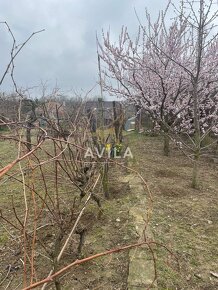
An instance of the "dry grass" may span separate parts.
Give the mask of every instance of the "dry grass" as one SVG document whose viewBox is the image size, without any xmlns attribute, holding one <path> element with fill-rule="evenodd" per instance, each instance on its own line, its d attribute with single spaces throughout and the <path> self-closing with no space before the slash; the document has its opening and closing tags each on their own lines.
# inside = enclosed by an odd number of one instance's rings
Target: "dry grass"
<svg viewBox="0 0 218 290">
<path fill-rule="evenodd" d="M 134 233 L 128 213 L 129 208 L 131 203 L 131 199 L 128 195 L 128 184 L 117 182 L 117 175 L 122 174 L 119 168 L 114 168 L 110 173 L 110 189 L 111 197 L 109 201 L 104 200 L 101 190 L 97 187 L 97 193 L 101 199 L 103 213 L 99 219 L 99 209 L 94 201 L 91 202 L 80 222 L 79 226 L 86 229 L 85 242 L 80 257 L 86 257 L 99 252 L 136 242 L 137 238 Z M 128 274 L 128 251 L 114 255 L 99 259 L 74 268 L 61 279 L 63 285 L 63 289 L 68 290 L 75 289 L 79 290 L 96 288 L 97 289 L 126 289 L 127 278 Z M 0 289 L 6 287 L 11 280 L 10 289 L 14 289 L 20 284 L 17 289 L 21 289 L 23 273 L 22 264 L 23 255 L 20 241 L 18 237 L 22 234 L 16 230 L 1 219 L 0 222 Z M 12 208 L 11 197 L 13 196 L 17 213 L 22 221 L 24 217 L 24 210 L 23 191 L 22 184 L 13 179 L 6 176 L 1 180 L 1 184 L 0 208 L 6 218 L 15 223 L 15 218 Z M 58 232 L 57 226 L 51 226 L 52 221 L 45 208 L 40 223 L 49 225 L 38 231 L 38 236 L 43 243 L 52 251 L 54 247 L 54 237 Z M 61 197 L 61 206 L 63 211 L 69 212 L 70 203 L 73 203 L 75 195 L 79 195 L 66 179 L 62 178 L 59 182 L 59 193 Z M 49 258 L 37 242 L 36 247 L 35 265 L 37 272 L 37 279 L 44 278 L 52 267 L 52 263 Z M 63 257 L 60 267 L 72 262 L 78 258 L 77 246 L 78 248 L 79 237 L 75 234 Z M 16 157 L 16 147 L 10 146 L 6 141 L 2 143 L 1 152 L 4 157 L 2 161 L 2 166 L 13 160 L 13 152 Z M 44 168 L 49 193 L 54 199 L 54 170 L 52 164 L 47 164 Z M 43 197 L 44 191 L 42 181 L 38 176 L 38 169 L 35 170 L 35 188 Z M 9 173 L 20 180 L 21 176 L 17 164 Z M 28 224 L 28 232 L 32 230 L 31 216 L 33 216 L 30 209 Z M 28 191 L 28 200 L 31 210 L 33 207 L 31 201 L 31 192 Z M 25 167 L 27 160 L 21 163 Z M 75 213 L 76 217 L 79 211 L 79 207 Z M 49 289 L 55 289 L 52 284 Z M 48 144 L 44 144 L 49 147 L 47 149 L 51 150 Z M 11 267 L 10 273 L 7 271 Z"/>
<path fill-rule="evenodd" d="M 218 202 L 217 198 L 218 190 L 218 172 L 217 165 L 202 159 L 200 173 L 201 181 L 199 190 L 193 190 L 190 185 L 191 181 L 192 164 L 176 148 L 170 158 L 162 156 L 162 141 L 160 137 L 148 137 L 132 133 L 126 136 L 126 140 L 134 154 L 134 158 L 129 165 L 140 171 L 149 184 L 154 194 L 154 208 L 151 226 L 156 240 L 161 242 L 173 249 L 179 259 L 180 269 L 176 265 L 174 259 L 161 248 L 157 248 L 158 284 L 158 290 L 194 289 L 199 290 L 213 290 L 218 289 L 218 279 L 210 275 L 210 271 L 218 272 L 217 262 L 218 258 Z M 103 214 L 99 220 L 96 204 L 92 203 L 82 222 L 88 229 L 82 254 L 84 257 L 101 251 L 137 241 L 132 222 L 129 218 L 128 211 L 134 202 L 135 196 L 129 194 L 128 187 L 125 183 L 117 183 L 117 178 L 125 174 L 125 170 L 116 167 L 110 171 L 111 186 L 110 190 L 111 200 L 103 202 Z M 126 289 L 126 283 L 128 272 L 128 251 L 124 253 L 100 259 L 77 267 L 63 277 L 64 289 L 76 289 L 80 290 L 87 289 Z M 19 248 L 7 231 L 5 223 L 0 223 L 0 255 L 1 259 L 0 266 L 0 280 L 5 277 L 8 265 L 20 266 L 20 269 L 11 272 L 6 282 L 13 278 L 12 286 L 17 285 L 22 276 Z M 15 202 L 18 209 L 18 213 L 22 215 L 24 205 L 22 199 L 22 185 L 12 180 L 8 183 L 1 184 L 1 192 L 0 203 L 7 216 L 11 216 L 11 196 L 15 196 Z M 13 145 L 6 142 L 1 142 L 2 163 L 5 164 L 13 159 L 14 149 Z M 76 259 L 77 236 L 75 236 L 63 260 L 64 265 Z M 37 265 L 39 277 L 44 277 L 50 268 L 49 262 L 42 258 Z M 44 235 L 48 244 L 52 243 L 52 235 L 55 229 L 45 229 Z M 69 201 L 69 189 L 64 187 L 60 191 L 64 200 Z"/>
<path fill-rule="evenodd" d="M 191 180 L 192 166 L 191 162 L 176 149 L 173 150 L 171 157 L 164 157 L 162 153 L 162 142 L 161 137 L 148 137 L 141 135 L 132 134 L 127 137 L 132 150 L 134 154 L 133 166 L 140 171 L 149 183 L 153 191 L 154 197 L 154 207 L 152 223 L 153 232 L 156 240 L 160 241 L 173 248 L 174 252 L 178 255 L 180 267 L 179 271 L 175 266 L 172 257 L 166 255 L 165 251 L 161 249 L 157 249 L 158 267 L 158 289 L 185 289 L 189 290 L 193 289 L 206 290 L 218 289 L 218 279 L 211 276 L 210 271 L 218 273 L 218 182 L 218 169 L 216 164 L 210 163 L 205 160 L 201 160 L 200 169 L 200 187 L 197 191 L 191 188 Z"/>
</svg>

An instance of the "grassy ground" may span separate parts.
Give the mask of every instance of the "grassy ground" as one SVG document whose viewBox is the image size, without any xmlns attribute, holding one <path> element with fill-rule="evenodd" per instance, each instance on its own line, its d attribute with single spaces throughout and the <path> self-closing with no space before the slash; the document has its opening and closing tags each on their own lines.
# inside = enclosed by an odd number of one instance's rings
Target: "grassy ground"
<svg viewBox="0 0 218 290">
<path fill-rule="evenodd" d="M 135 242 L 137 238 L 133 229 L 132 222 L 129 217 L 129 209 L 132 200 L 129 191 L 128 183 L 118 181 L 118 176 L 126 173 L 115 166 L 109 172 L 110 178 L 110 200 L 105 200 L 99 187 L 96 193 L 101 198 L 102 208 L 102 213 L 99 219 L 99 208 L 93 200 L 86 210 L 78 227 L 86 229 L 84 245 L 82 251 L 79 255 L 77 250 L 79 239 L 78 235 L 73 235 L 72 240 L 64 255 L 59 267 L 60 268 L 74 261 L 80 257 L 85 257 L 110 249 Z M 60 279 L 64 290 L 105 289 L 126 289 L 127 285 L 128 267 L 128 252 L 125 252 L 99 259 L 74 268 Z M 22 267 L 23 255 L 20 241 L 22 240 L 20 233 L 9 224 L 0 218 L 0 289 L 22 289 L 22 285 L 23 271 Z M 24 218 L 24 211 L 23 188 L 21 183 L 11 177 L 6 176 L 1 180 L 0 187 L 1 192 L 0 199 L 0 208 L 5 218 L 19 226 L 18 222 L 15 218 L 12 206 L 12 197 L 13 197 L 17 215 L 22 222 Z M 54 245 L 55 236 L 58 231 L 57 226 L 53 226 L 51 217 L 45 208 L 42 217 L 37 226 L 49 224 L 38 231 L 38 236 L 42 242 L 46 245 L 47 249 L 52 252 Z M 47 276 L 52 266 L 51 258 L 42 248 L 37 241 L 35 256 L 35 268 L 37 272 L 37 281 Z M 71 213 L 69 204 L 73 204 L 76 193 L 74 189 L 64 177 L 60 176 L 59 183 L 59 193 L 61 197 L 62 210 Z M 12 161 L 16 156 L 16 147 L 11 143 L 5 141 L 0 144 L 1 161 L 3 166 Z M 48 191 L 55 201 L 54 188 L 54 170 L 51 164 L 45 166 L 45 177 L 47 181 Z M 33 229 L 33 218 L 31 219 L 33 207 L 31 197 L 31 193 L 26 187 L 28 201 L 30 208 L 28 223 L 28 233 Z M 43 184 L 36 169 L 34 181 L 35 190 L 43 196 L 44 192 Z M 22 181 L 17 164 L 9 174 Z M 28 174 L 25 173 L 26 182 L 28 182 Z M 66 231 L 70 232 L 73 223 Z M 74 215 L 78 215 L 79 210 L 78 208 Z M 27 165 L 25 160 L 21 166 Z M 47 143 L 47 149 L 52 150 Z M 52 285 L 49 289 L 55 289 Z M 37 199 L 39 203 L 42 201 Z"/>
<path fill-rule="evenodd" d="M 173 149 L 171 157 L 164 157 L 162 153 L 162 141 L 160 137 L 147 137 L 143 135 L 138 135 L 134 134 L 127 136 L 129 144 L 134 155 L 132 166 L 141 172 L 143 176 L 148 182 L 153 192 L 154 204 L 153 215 L 151 226 L 156 240 L 161 242 L 173 249 L 179 260 L 180 270 L 175 264 L 174 259 L 171 255 L 167 255 L 165 250 L 157 248 L 158 284 L 158 289 L 163 290 L 169 289 L 172 290 L 180 289 L 213 290 L 218 289 L 218 279 L 212 276 L 210 272 L 218 273 L 218 169 L 216 164 L 210 163 L 205 160 L 201 160 L 200 165 L 200 187 L 197 191 L 191 188 L 191 183 L 192 163 L 175 148 Z"/>
<path fill-rule="evenodd" d="M 165 290 L 185 289 L 190 290 L 213 290 L 218 289 L 218 279 L 212 276 L 210 272 L 218 273 L 218 201 L 217 197 L 218 191 L 218 166 L 203 159 L 200 164 L 200 188 L 196 190 L 191 189 L 191 179 L 192 165 L 190 161 L 174 148 L 171 157 L 164 157 L 162 153 L 162 142 L 161 137 L 149 137 L 132 133 L 125 137 L 128 144 L 134 156 L 133 160 L 129 162 L 130 166 L 139 171 L 148 182 L 153 192 L 154 206 L 151 227 L 156 240 L 171 248 L 179 260 L 179 267 L 175 262 L 175 258 L 167 253 L 163 248 L 157 248 L 158 290 Z M 81 256 L 84 257 L 122 245 L 136 242 L 138 238 L 134 231 L 134 227 L 129 216 L 129 210 L 135 201 L 135 196 L 130 193 L 128 184 L 117 180 L 127 173 L 116 166 L 109 170 L 110 178 L 110 188 L 111 198 L 106 202 L 100 192 L 103 212 L 99 220 L 98 209 L 93 201 L 82 220 L 82 224 L 87 228 L 87 232 Z M 106 289 L 118 289 L 122 290 L 127 289 L 128 263 L 128 251 L 96 260 L 75 268 L 62 278 L 63 290 Z M 4 289 L 12 281 L 8 289 L 15 289 L 22 279 L 22 254 L 18 249 L 19 240 L 15 239 L 16 233 L 1 220 L 0 227 L 0 289 Z M 10 178 L 9 182 L 1 182 L 0 208 L 5 212 L 7 217 L 14 218 L 11 206 L 11 195 L 14 198 L 18 214 L 23 218 L 23 208 L 22 185 Z M 0 142 L 1 166 L 13 160 L 16 155 L 16 150 L 12 143 Z M 78 258 L 76 250 L 79 238 L 75 235 L 63 258 L 62 267 Z M 51 263 L 37 254 L 36 268 L 38 273 L 38 279 L 44 277 L 50 269 Z M 56 229 L 48 228 L 40 233 L 48 245 L 52 247 L 52 235 Z M 63 183 L 60 193 L 69 205 L 69 191 Z M 13 267 L 6 280 L 2 283 L 7 274 L 9 264 Z M 51 178 L 52 172 L 47 171 L 46 177 Z M 36 180 L 38 185 L 40 189 L 40 181 Z M 15 168 L 11 175 L 19 169 Z M 17 289 L 21 289 L 20 285 Z"/>
</svg>

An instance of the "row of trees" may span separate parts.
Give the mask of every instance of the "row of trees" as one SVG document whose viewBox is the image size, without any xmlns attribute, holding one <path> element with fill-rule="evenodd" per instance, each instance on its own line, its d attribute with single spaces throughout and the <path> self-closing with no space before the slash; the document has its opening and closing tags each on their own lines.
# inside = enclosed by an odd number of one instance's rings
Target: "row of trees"
<svg viewBox="0 0 218 290">
<path fill-rule="evenodd" d="M 182 142 L 191 153 L 194 164 L 192 186 L 197 187 L 197 165 L 202 149 L 202 142 L 208 134 L 218 135 L 218 38 L 216 22 L 218 14 L 217 5 L 213 0 L 206 1 L 202 0 L 198 1 L 187 0 L 182 2 L 179 8 L 175 7 L 170 1 L 165 11 L 161 12 L 156 21 L 152 22 L 150 14 L 146 11 L 146 24 L 144 25 L 139 21 L 139 28 L 137 37 L 133 40 L 129 34 L 127 28 L 122 28 L 118 43 L 113 43 L 110 38 L 110 32 L 103 33 L 103 42 L 98 42 L 100 56 L 107 67 L 103 70 L 104 78 L 104 89 L 117 96 L 126 98 L 129 102 L 137 105 L 145 110 L 164 133 L 165 137 L 164 150 L 165 154 L 169 156 L 169 137 L 175 139 L 179 137 Z M 168 11 L 174 7 L 174 16 L 169 24 Z M 180 137 L 185 135 L 189 137 L 186 139 Z"/>
<path fill-rule="evenodd" d="M 3 235 L 3 225 L 7 233 L 7 241 L 4 248 L 4 255 L 7 255 L 7 263 L 10 263 L 5 274 L 1 273 L 0 286 L 6 289 L 29 288 L 36 288 L 32 284 L 42 275 L 49 277 L 57 272 L 67 249 L 71 248 L 74 239 L 72 256 L 79 254 L 84 242 L 84 234 L 87 229 L 83 216 L 84 212 L 92 201 L 100 207 L 100 203 L 96 193 L 101 192 L 101 177 L 99 163 L 95 155 L 92 160 L 85 158 L 86 147 L 94 147 L 88 118 L 84 117 L 83 106 L 81 99 L 75 98 L 71 100 L 61 97 L 57 88 L 49 92 L 42 85 L 41 99 L 31 98 L 30 94 L 31 90 L 23 90 L 17 86 L 14 74 L 14 61 L 23 48 L 37 32 L 33 33 L 23 43 L 18 44 L 9 25 L 5 22 L 0 23 L 1 27 L 6 27 L 7 31 L 11 37 L 12 43 L 9 62 L 0 78 L 0 89 L 6 77 L 10 76 L 15 91 L 11 94 L 0 93 L 0 129 L 4 129 L 0 136 L 0 142 L 8 149 L 5 163 L 1 163 L 0 176 L 0 184 L 1 188 L 6 184 L 5 196 L 11 195 L 5 207 L 1 206 L 0 211 L 1 233 Z M 10 257 L 10 247 L 17 252 L 18 262 L 9 261 Z M 61 290 L 61 284 L 58 277 L 54 277 L 53 281 L 56 289 Z M 10 277 L 14 270 L 20 274 L 16 281 Z M 50 281 L 50 277 L 47 281 L 41 283 L 43 290 Z M 66 136 L 65 128 L 69 129 Z M 44 121 L 44 127 L 41 121 Z"/>
<path fill-rule="evenodd" d="M 150 250 L 155 241 L 147 242 L 145 238 L 142 242 L 95 254 L 89 257 L 78 260 L 85 240 L 85 234 L 95 226 L 96 218 L 102 216 L 101 204 L 104 198 L 108 198 L 108 179 L 107 175 L 109 162 L 105 162 L 105 157 L 100 158 L 97 154 L 86 156 L 87 147 L 94 153 L 96 145 L 90 127 L 90 120 L 84 113 L 83 103 L 74 103 L 75 110 L 69 114 L 69 107 L 55 100 L 55 96 L 49 100 L 40 100 L 36 101 L 19 98 L 8 98 L 15 103 L 18 110 L 16 115 L 8 115 L 7 120 L 1 120 L 0 125 L 7 126 L 7 132 L 1 132 L 0 137 L 1 143 L 5 142 L 10 149 L 8 153 L 7 164 L 0 169 L 0 186 L 7 185 L 5 192 L 7 195 L 13 187 L 11 206 L 9 200 L 6 205 L 6 209 L 0 207 L 0 220 L 9 235 L 7 243 L 4 248 L 4 255 L 9 256 L 8 249 L 19 249 L 16 253 L 16 262 L 11 262 L 7 268 L 7 271 L 0 281 L 0 286 L 18 288 L 23 283 L 23 290 L 33 289 L 41 285 L 41 289 L 47 289 L 52 282 L 57 290 L 64 289 L 63 282 L 60 277 L 72 267 L 103 256 L 148 244 Z M 38 124 L 37 119 L 40 114 L 46 125 Z M 123 167 L 122 159 L 111 161 Z M 16 279 L 12 279 L 8 282 L 9 278 L 13 275 L 13 271 L 17 271 Z M 119 111 L 113 108 L 116 112 L 115 123 L 119 118 Z M 74 260 L 70 264 L 69 258 Z M 64 134 L 67 127 L 68 133 Z M 145 181 L 141 178 L 146 188 Z M 157 277 L 155 276 L 152 285 Z"/>
<path fill-rule="evenodd" d="M 18 44 L 8 24 L 3 22 L 12 38 L 11 58 L 0 80 L 0 89 L 7 75 L 10 75 L 14 88 L 14 93 L 10 95 L 0 94 L 0 128 L 4 128 L 8 132 L 0 132 L 0 141 L 4 148 L 5 160 L 1 162 L 0 177 L 0 188 L 5 187 L 5 205 L 0 207 L 1 235 L 4 230 L 6 237 L 2 256 L 6 257 L 1 264 L 8 263 L 7 267 L 1 272 L 0 286 L 6 289 L 19 289 L 28 290 L 41 286 L 42 290 L 48 288 L 52 282 L 57 290 L 63 289 L 60 277 L 74 266 L 90 261 L 99 257 L 145 245 L 153 252 L 152 248 L 154 241 L 147 241 L 145 237 L 142 242 L 109 250 L 78 260 L 78 256 L 84 243 L 84 234 L 93 227 L 101 207 L 101 201 L 108 196 L 108 166 L 107 157 L 100 158 L 96 153 L 92 157 L 84 155 L 89 147 L 94 153 L 96 144 L 100 146 L 105 146 L 106 139 L 101 142 L 94 140 L 90 125 L 90 116 L 84 112 L 84 103 L 81 99 L 75 98 L 71 100 L 60 95 L 56 88 L 47 94 L 45 86 L 42 90 L 42 98 L 38 99 L 31 98 L 28 90 L 23 90 L 17 87 L 14 75 L 14 62 L 18 54 L 35 33 L 30 36 L 22 45 Z M 120 121 L 122 114 L 114 103 L 113 110 L 117 139 L 120 135 Z M 11 252 L 16 256 L 15 261 L 10 260 Z M 149 194 L 151 194 L 143 178 L 141 178 Z M 111 161 L 120 166 L 125 166 L 120 162 Z M 6 199 L 10 193 L 11 200 Z M 74 260 L 69 262 L 66 257 Z M 13 273 L 17 272 L 15 280 Z M 153 284 L 157 278 L 155 274 Z M 86 212 L 89 217 L 84 217 Z"/>
</svg>

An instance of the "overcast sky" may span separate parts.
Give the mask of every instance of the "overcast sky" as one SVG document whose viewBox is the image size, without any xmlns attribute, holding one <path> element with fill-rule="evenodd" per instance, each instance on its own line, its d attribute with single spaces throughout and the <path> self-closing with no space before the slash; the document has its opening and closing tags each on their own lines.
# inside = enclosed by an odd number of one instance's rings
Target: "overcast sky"
<svg viewBox="0 0 218 290">
<path fill-rule="evenodd" d="M 95 34 L 96 32 L 100 35 L 102 29 L 108 30 L 109 26 L 113 38 L 116 40 L 123 24 L 128 27 L 132 35 L 137 31 L 138 23 L 134 11 L 134 7 L 143 21 L 145 7 L 147 7 L 152 15 L 157 15 L 158 10 L 162 9 L 167 5 L 168 0 L 57 0 L 0 0 L 0 21 L 7 21 L 11 28 L 15 36 L 18 43 L 22 42 L 33 32 L 42 29 L 46 31 L 35 36 L 27 45 L 16 60 L 15 64 L 16 66 L 15 75 L 17 83 L 19 87 L 31 87 L 37 85 L 41 82 L 47 81 L 51 88 L 57 82 L 59 87 L 66 92 L 71 89 L 73 89 L 79 92 L 82 88 L 85 91 L 89 90 L 96 82 L 98 77 Z M 4 25 L 0 24 L 0 73 L 2 74 L 8 61 L 10 54 L 11 40 Z M 12 85 L 7 80 L 0 90 L 12 89 Z"/>
</svg>

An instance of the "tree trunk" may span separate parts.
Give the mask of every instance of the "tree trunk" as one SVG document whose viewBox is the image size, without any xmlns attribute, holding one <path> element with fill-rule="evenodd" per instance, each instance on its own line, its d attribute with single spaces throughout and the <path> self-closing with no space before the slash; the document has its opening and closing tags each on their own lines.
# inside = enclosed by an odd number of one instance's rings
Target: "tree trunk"
<svg viewBox="0 0 218 290">
<path fill-rule="evenodd" d="M 193 165 L 192 176 L 192 187 L 196 189 L 197 189 L 199 185 L 198 179 L 199 165 L 198 167 L 199 163 L 200 155 L 200 151 L 198 148 L 195 153 L 194 161 Z"/>
<path fill-rule="evenodd" d="M 55 286 L 56 290 L 61 290 L 61 285 L 58 279 L 56 277 Z"/>
<path fill-rule="evenodd" d="M 169 156 L 170 154 L 170 139 L 167 132 L 164 132 L 164 154 L 165 156 Z"/>
<path fill-rule="evenodd" d="M 103 192 L 106 199 L 109 199 L 109 194 L 108 179 L 108 163 L 106 162 L 104 162 L 102 170 L 102 182 Z"/>
<path fill-rule="evenodd" d="M 199 108 L 197 90 L 197 82 L 194 86 L 193 102 L 194 106 L 194 127 L 195 131 L 194 136 L 194 146 L 195 144 L 194 153 L 194 160 L 192 176 L 192 186 L 193 188 L 197 188 L 198 186 L 198 162 L 200 157 L 201 149 L 201 139 L 200 141 L 201 136 L 199 118 Z"/>
<path fill-rule="evenodd" d="M 141 107 L 137 105 L 135 106 L 136 112 L 135 125 L 135 129 L 138 133 L 140 130 L 140 112 L 139 112 L 141 108 L 139 108 Z"/>
<path fill-rule="evenodd" d="M 54 251 L 52 257 L 53 257 L 54 271 L 54 272 L 58 271 L 58 264 L 59 262 L 57 258 L 61 248 L 61 242 L 63 238 L 63 235 L 62 230 L 58 233 L 57 234 L 55 242 Z M 57 290 L 61 290 L 62 289 L 61 284 L 59 278 L 60 277 L 56 277 L 54 280 L 55 289 Z"/>
<path fill-rule="evenodd" d="M 115 132 L 116 142 L 118 142 L 119 138 L 119 123 L 117 115 L 116 104 L 115 100 L 114 102 L 113 100 L 113 110 L 114 124 L 114 128 Z"/>
<path fill-rule="evenodd" d="M 196 159 L 195 158 L 193 166 L 192 179 L 192 186 L 193 188 L 197 188 L 198 186 L 198 160 Z"/>
<path fill-rule="evenodd" d="M 32 146 L 31 145 L 31 124 L 27 124 L 26 134 L 26 138 L 27 146 L 28 151 L 31 151 Z"/>
<path fill-rule="evenodd" d="M 198 27 L 197 51 L 196 60 L 196 75 L 192 78 L 193 86 L 193 110 L 194 114 L 193 118 L 194 124 L 194 146 L 195 144 L 194 153 L 194 160 L 192 178 L 192 187 L 197 189 L 198 185 L 198 162 L 200 157 L 201 149 L 201 141 L 200 120 L 199 98 L 198 93 L 198 86 L 200 75 L 200 73 L 202 69 L 202 57 L 204 50 L 204 35 L 205 31 L 204 12 L 204 1 L 200 0 L 200 11 L 199 9 L 200 17 Z"/>
</svg>

